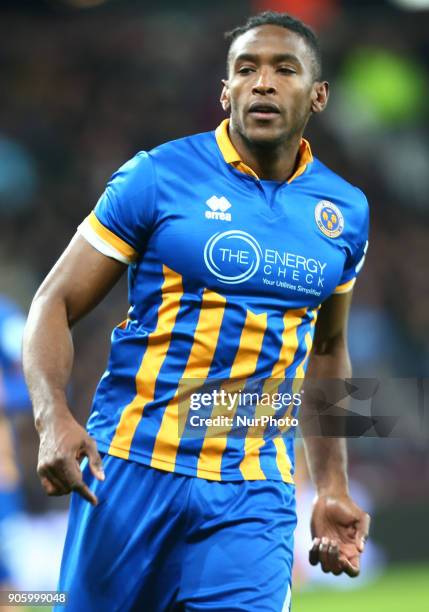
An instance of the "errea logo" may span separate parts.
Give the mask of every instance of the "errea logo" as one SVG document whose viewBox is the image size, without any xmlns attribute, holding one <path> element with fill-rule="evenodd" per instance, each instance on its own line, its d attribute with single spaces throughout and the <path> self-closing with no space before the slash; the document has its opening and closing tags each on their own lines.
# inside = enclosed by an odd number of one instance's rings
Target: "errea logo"
<svg viewBox="0 0 429 612">
<path fill-rule="evenodd" d="M 210 210 L 205 210 L 205 217 L 208 219 L 212 219 L 231 222 L 232 218 L 231 213 L 226 212 L 231 206 L 231 204 L 224 196 L 218 197 L 214 195 L 208 199 L 206 203 Z"/>
</svg>

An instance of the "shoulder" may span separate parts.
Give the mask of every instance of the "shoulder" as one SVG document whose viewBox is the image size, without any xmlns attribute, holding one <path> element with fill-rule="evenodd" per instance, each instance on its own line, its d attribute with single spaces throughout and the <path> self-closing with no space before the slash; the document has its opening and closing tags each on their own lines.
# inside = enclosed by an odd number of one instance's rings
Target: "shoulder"
<svg viewBox="0 0 429 612">
<path fill-rule="evenodd" d="M 369 226 L 369 209 L 367 199 L 363 191 L 340 176 L 317 159 L 314 159 L 312 169 L 310 173 L 311 187 L 312 194 L 316 196 L 318 202 L 316 206 L 315 213 L 317 223 L 323 225 L 328 217 L 333 214 L 336 222 L 341 226 L 341 232 L 337 233 L 345 244 L 354 245 L 367 241 Z"/>
<path fill-rule="evenodd" d="M 140 151 L 123 164 L 111 177 L 107 185 L 106 193 L 108 197 L 117 197 L 128 201 L 140 196 L 154 185 L 155 180 L 151 161 L 147 151 Z"/>
<path fill-rule="evenodd" d="M 208 158 L 212 157 L 216 147 L 215 135 L 214 131 L 210 131 L 191 135 L 164 143 L 156 147 L 149 151 L 149 155 L 156 165 L 166 163 L 170 163 L 175 160 L 200 161 L 204 161 L 204 158 Z"/>
<path fill-rule="evenodd" d="M 215 139 L 214 132 L 212 131 L 188 136 L 161 144 L 148 151 L 144 150 L 139 151 L 131 158 L 122 165 L 112 176 L 116 181 L 133 179 L 137 180 L 143 175 L 147 175 L 153 173 L 153 166 L 154 162 L 159 163 L 168 162 L 175 158 L 186 156 L 188 158 L 193 156 L 197 150 L 200 155 L 212 153 L 215 146 Z"/>
<path fill-rule="evenodd" d="M 313 177 L 317 179 L 318 187 L 327 194 L 327 200 L 329 195 L 338 201 L 342 201 L 352 206 L 358 212 L 366 214 L 368 209 L 368 201 L 363 191 L 359 188 L 349 182 L 329 168 L 318 159 L 314 157 L 312 173 Z"/>
<path fill-rule="evenodd" d="M 148 152 L 144 151 L 138 151 L 132 158 L 127 161 L 114 173 L 112 178 L 115 178 L 119 182 L 122 180 L 137 180 L 142 174 L 151 174 L 151 161 Z"/>
</svg>

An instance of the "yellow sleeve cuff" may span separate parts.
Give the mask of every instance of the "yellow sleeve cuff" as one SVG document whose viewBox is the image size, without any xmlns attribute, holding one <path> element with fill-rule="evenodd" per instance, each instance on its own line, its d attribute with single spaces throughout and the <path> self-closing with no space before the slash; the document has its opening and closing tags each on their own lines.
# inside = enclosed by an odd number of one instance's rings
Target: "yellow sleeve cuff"
<svg viewBox="0 0 429 612">
<path fill-rule="evenodd" d="M 354 286 L 356 281 L 356 277 L 349 281 L 337 286 L 335 290 L 334 289 L 334 294 L 341 294 L 346 293 L 352 290 Z"/>
<path fill-rule="evenodd" d="M 127 264 L 131 264 L 137 259 L 138 255 L 137 251 L 123 240 L 106 227 L 99 221 L 94 212 L 91 212 L 78 228 L 79 233 L 95 248 L 104 254 L 117 260 Z"/>
</svg>

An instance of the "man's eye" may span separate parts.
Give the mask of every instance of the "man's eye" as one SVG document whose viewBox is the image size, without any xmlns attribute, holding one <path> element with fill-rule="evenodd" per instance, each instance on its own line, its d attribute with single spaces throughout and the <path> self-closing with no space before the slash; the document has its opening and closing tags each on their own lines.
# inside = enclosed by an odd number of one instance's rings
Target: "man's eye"
<svg viewBox="0 0 429 612">
<path fill-rule="evenodd" d="M 250 67 L 241 67 L 238 71 L 239 74 L 244 74 L 242 75 L 248 74 L 254 70 Z"/>
<path fill-rule="evenodd" d="M 279 67 L 278 70 L 280 72 L 283 74 L 296 74 L 296 70 L 290 67 Z"/>
</svg>

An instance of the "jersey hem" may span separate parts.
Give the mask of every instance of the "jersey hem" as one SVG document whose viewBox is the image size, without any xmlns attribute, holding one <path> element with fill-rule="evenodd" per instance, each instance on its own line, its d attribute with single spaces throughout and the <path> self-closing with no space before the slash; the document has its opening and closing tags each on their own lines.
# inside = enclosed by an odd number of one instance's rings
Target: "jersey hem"
<svg viewBox="0 0 429 612">
<path fill-rule="evenodd" d="M 264 478 L 260 477 L 261 469 L 255 470 L 254 474 L 250 470 L 250 477 L 244 478 L 240 471 L 236 470 L 222 473 L 212 471 L 198 468 L 198 472 L 193 468 L 164 460 L 155 458 L 133 451 L 129 452 L 117 447 L 113 447 L 109 444 L 100 440 L 93 436 L 97 443 L 98 450 L 104 453 L 126 460 L 137 462 L 149 467 L 163 471 L 172 472 L 182 475 L 209 480 L 227 482 L 238 481 L 261 480 L 271 480 L 284 482 L 288 484 L 295 485 L 291 474 L 286 478 L 277 473 L 268 471 L 266 474 L 264 471 Z"/>
</svg>

